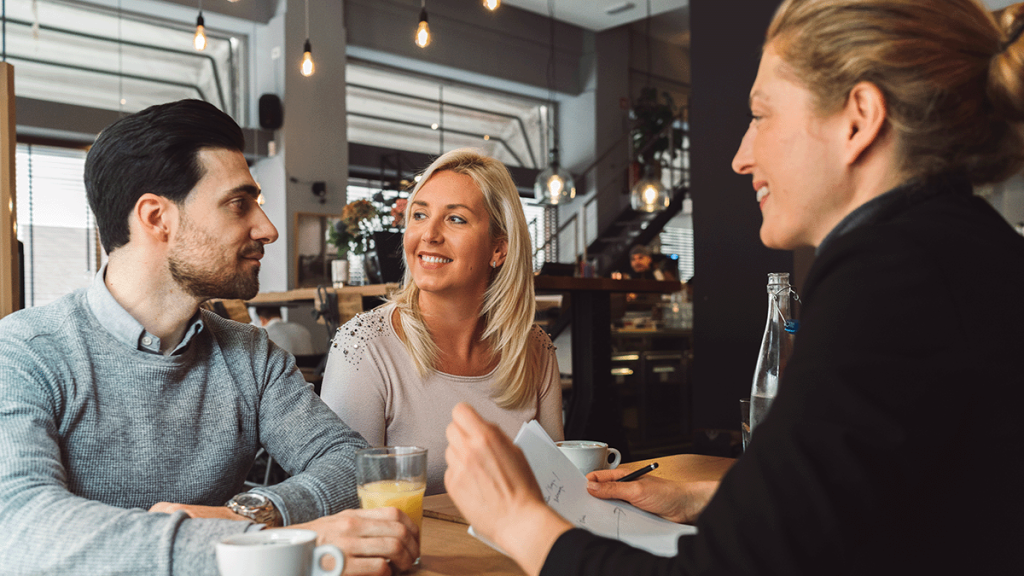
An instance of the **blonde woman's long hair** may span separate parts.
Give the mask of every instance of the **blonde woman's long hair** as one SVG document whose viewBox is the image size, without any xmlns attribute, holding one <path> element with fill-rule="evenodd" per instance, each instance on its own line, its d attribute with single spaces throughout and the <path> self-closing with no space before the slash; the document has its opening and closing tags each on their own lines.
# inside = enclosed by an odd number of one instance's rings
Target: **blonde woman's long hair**
<svg viewBox="0 0 1024 576">
<path fill-rule="evenodd" d="M 504 408 L 522 408 L 536 401 L 541 383 L 539 351 L 530 349 L 530 336 L 535 313 L 535 303 L 530 239 L 526 220 L 516 187 L 506 167 L 500 162 L 472 149 L 457 149 L 440 156 L 425 171 L 409 197 L 407 212 L 412 206 L 417 193 L 436 172 L 447 171 L 470 176 L 482 193 L 489 218 L 489 230 L 492 241 L 505 239 L 509 248 L 504 264 L 492 271 L 489 285 L 484 296 L 481 315 L 486 320 L 482 337 L 498 360 L 495 389 L 491 392 L 497 404 Z M 396 304 L 405 337 L 404 343 L 421 375 L 436 370 L 438 350 L 425 325 L 418 302 L 420 290 L 409 272 L 409 266 L 403 249 L 405 269 L 403 288 L 392 296 L 391 301 Z"/>
</svg>

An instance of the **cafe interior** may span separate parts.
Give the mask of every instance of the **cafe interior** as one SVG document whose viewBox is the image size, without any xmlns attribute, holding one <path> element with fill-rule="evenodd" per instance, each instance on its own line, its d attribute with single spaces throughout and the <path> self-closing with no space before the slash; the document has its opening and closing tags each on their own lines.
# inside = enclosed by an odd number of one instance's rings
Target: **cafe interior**
<svg viewBox="0 0 1024 576">
<path fill-rule="evenodd" d="M 562 381 L 566 439 L 602 440 L 622 451 L 624 462 L 682 453 L 735 456 L 740 452 L 738 399 L 748 396 L 765 322 L 766 274 L 788 272 L 798 294 L 814 252 L 768 250 L 757 239 L 760 216 L 748 179 L 731 172 L 730 160 L 748 121 L 746 99 L 773 4 L 667 0 L 4 0 L 3 60 L 11 69 L 3 88 L 2 308 L 0 314 L 47 303 L 88 283 L 105 261 L 80 179 L 85 153 L 99 131 L 122 115 L 162 102 L 194 97 L 214 103 L 243 126 L 251 172 L 262 188 L 262 207 L 282 235 L 265 249 L 259 295 L 251 302 L 211 302 L 223 314 L 255 323 L 254 304 L 281 306 L 285 320 L 307 326 L 315 348 L 299 360 L 309 381 L 317 383 L 334 328 L 377 304 L 402 280 L 392 210 L 435 156 L 455 148 L 473 147 L 506 163 L 518 187 L 531 234 L 538 309 L 536 320 L 556 344 Z M 345 205 L 367 199 L 379 211 L 361 252 L 339 258 L 328 238 Z M 1024 179 L 1019 176 L 978 192 L 1024 234 Z M 639 244 L 651 248 L 653 265 L 670 272 L 662 280 L 613 279 L 631 274 L 630 251 Z M 1009 2 L 986 0 L 992 10 Z"/>
</svg>

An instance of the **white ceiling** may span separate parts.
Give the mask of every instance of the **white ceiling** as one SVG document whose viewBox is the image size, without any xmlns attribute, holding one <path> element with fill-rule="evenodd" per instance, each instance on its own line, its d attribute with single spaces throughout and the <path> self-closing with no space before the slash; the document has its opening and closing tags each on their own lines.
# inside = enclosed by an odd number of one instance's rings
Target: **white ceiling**
<svg viewBox="0 0 1024 576">
<path fill-rule="evenodd" d="M 601 31 L 642 20 L 647 16 L 647 0 L 552 0 L 554 16 L 556 20 L 567 22 L 592 31 Z M 655 16 L 670 12 L 688 9 L 689 0 L 650 0 L 651 15 Z M 547 16 L 549 12 L 549 0 L 502 0 L 504 4 Z"/>
</svg>

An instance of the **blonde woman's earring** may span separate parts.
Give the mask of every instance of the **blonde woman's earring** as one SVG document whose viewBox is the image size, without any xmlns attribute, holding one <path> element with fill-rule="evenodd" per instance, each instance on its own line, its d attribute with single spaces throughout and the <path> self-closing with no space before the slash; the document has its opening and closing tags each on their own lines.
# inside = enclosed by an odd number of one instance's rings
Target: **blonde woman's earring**
<svg viewBox="0 0 1024 576">
<path fill-rule="evenodd" d="M 497 266 L 496 260 L 491 262 L 491 267 L 494 268 L 498 267 Z"/>
</svg>

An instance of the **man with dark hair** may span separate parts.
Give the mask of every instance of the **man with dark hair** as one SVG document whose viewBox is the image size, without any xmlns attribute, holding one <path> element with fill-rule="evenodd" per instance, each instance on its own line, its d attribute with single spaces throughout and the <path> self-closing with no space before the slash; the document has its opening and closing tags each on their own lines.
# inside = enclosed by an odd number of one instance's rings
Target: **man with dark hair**
<svg viewBox="0 0 1024 576">
<path fill-rule="evenodd" d="M 255 311 L 263 328 L 266 332 L 271 341 L 295 356 L 307 356 L 315 354 L 314 349 L 312 335 L 306 327 L 297 323 L 283 320 L 281 306 L 271 305 L 260 305 L 255 307 Z"/>
<path fill-rule="evenodd" d="M 87 157 L 85 176 L 88 195 L 110 260 L 91 285 L 51 304 L 15 313 L 0 321 L 0 533 L 0 565 L 4 574 L 216 574 L 214 544 L 230 534 L 279 526 L 311 528 L 346 552 L 345 573 L 385 573 L 389 564 L 405 570 L 419 554 L 415 526 L 398 510 L 345 510 L 357 506 L 353 452 L 367 445 L 310 391 L 290 355 L 269 341 L 264 330 L 223 319 L 199 308 L 209 298 L 252 298 L 258 291 L 258 274 L 264 246 L 279 236 L 257 202 L 259 191 L 242 154 L 242 132 L 232 119 L 204 101 L 187 100 L 153 107 L 122 119 L 102 132 Z M 261 446 L 293 476 L 279 484 L 244 492 L 244 480 Z"/>
</svg>

